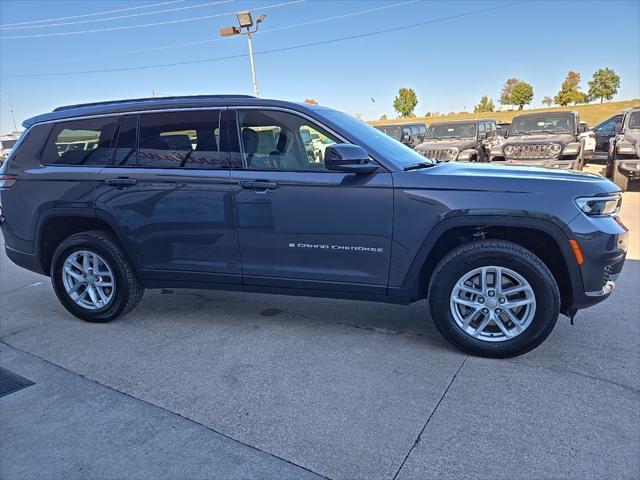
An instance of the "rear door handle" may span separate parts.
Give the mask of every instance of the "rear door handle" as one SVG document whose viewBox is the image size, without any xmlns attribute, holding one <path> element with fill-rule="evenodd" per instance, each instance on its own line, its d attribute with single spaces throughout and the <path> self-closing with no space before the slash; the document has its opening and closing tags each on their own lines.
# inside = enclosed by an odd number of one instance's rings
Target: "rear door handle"
<svg viewBox="0 0 640 480">
<path fill-rule="evenodd" d="M 257 190 L 272 190 L 277 188 L 278 183 L 258 180 L 256 181 L 239 181 L 240 186 L 244 189 Z"/>
<path fill-rule="evenodd" d="M 106 184 L 111 186 L 124 187 L 132 186 L 136 184 L 137 184 L 137 179 L 126 177 L 121 177 L 119 178 L 107 178 L 105 181 Z"/>
</svg>

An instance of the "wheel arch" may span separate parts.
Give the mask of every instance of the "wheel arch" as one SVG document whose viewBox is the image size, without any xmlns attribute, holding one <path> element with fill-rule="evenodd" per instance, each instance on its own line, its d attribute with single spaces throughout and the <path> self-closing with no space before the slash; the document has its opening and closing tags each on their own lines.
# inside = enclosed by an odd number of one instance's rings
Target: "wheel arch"
<svg viewBox="0 0 640 480">
<path fill-rule="evenodd" d="M 55 249 L 63 240 L 73 234 L 91 230 L 101 230 L 106 231 L 114 235 L 136 268 L 140 266 L 139 260 L 126 237 L 119 227 L 108 215 L 104 215 L 92 209 L 50 209 L 39 217 L 36 227 L 36 254 L 43 272 L 50 275 L 51 262 Z"/>
<path fill-rule="evenodd" d="M 532 251 L 549 267 L 560 288 L 563 313 L 570 313 L 574 299 L 579 296 L 582 283 L 581 273 L 569 241 L 572 235 L 564 228 L 550 221 L 538 218 L 511 216 L 475 216 L 449 218 L 437 225 L 424 241 L 409 270 L 402 288 L 407 290 L 412 300 L 425 298 L 434 269 L 442 257 L 453 248 L 477 239 L 492 238 L 508 240 L 518 244 Z"/>
</svg>

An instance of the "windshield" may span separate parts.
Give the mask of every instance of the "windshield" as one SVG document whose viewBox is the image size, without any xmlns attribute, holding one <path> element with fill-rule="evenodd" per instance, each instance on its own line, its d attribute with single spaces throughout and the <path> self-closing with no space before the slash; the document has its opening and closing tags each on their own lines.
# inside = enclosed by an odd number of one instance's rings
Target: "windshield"
<svg viewBox="0 0 640 480">
<path fill-rule="evenodd" d="M 510 129 L 510 134 L 527 133 L 534 133 L 538 132 L 545 133 L 573 133 L 575 130 L 573 115 L 560 116 L 554 115 L 540 115 L 538 116 L 531 116 L 517 117 L 513 119 Z"/>
<path fill-rule="evenodd" d="M 373 151 L 373 156 L 380 155 L 401 168 L 419 163 L 436 163 L 418 154 L 412 149 L 395 140 L 378 129 L 375 128 L 342 112 L 328 109 L 318 109 L 315 113 L 319 116 L 329 121 L 338 125 L 346 132 L 348 136 L 353 138 L 362 146 L 370 151 Z"/>
<path fill-rule="evenodd" d="M 374 127 L 376 128 L 393 138 L 399 141 L 401 140 L 402 127 L 397 125 L 380 125 L 382 126 L 378 126 Z"/>
<path fill-rule="evenodd" d="M 630 114 L 629 122 L 628 124 L 628 128 L 633 129 L 640 129 L 640 111 L 635 111 Z"/>
<path fill-rule="evenodd" d="M 476 124 L 471 122 L 467 123 L 451 123 L 435 124 L 429 127 L 427 134 L 427 138 L 439 139 L 440 138 L 451 138 L 455 137 L 459 138 L 466 137 L 475 137 L 476 133 Z"/>
</svg>

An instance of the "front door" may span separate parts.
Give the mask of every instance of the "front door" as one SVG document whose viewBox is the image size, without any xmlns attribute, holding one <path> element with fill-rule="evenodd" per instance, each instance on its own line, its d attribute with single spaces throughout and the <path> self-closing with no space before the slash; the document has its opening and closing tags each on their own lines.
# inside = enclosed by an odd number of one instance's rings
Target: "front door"
<svg viewBox="0 0 640 480">
<path fill-rule="evenodd" d="M 391 249 L 393 209 L 392 175 L 380 167 L 377 173 L 360 175 L 330 171 L 324 167 L 324 153 L 327 146 L 340 141 L 337 137 L 306 117 L 290 112 L 265 109 L 238 109 L 235 135 L 230 135 L 230 147 L 235 151 L 231 176 L 237 220 L 243 275 L 245 284 L 357 290 L 384 292 L 387 284 Z"/>
<path fill-rule="evenodd" d="M 213 274 L 207 280 L 241 283 L 240 259 L 233 211 L 225 128 L 220 128 L 222 110 L 195 110 L 175 112 L 147 113 L 123 117 L 119 131 L 113 165 L 103 169 L 95 197 L 97 212 L 111 217 L 129 239 L 136 255 L 145 269 L 178 272 L 198 272 Z"/>
</svg>

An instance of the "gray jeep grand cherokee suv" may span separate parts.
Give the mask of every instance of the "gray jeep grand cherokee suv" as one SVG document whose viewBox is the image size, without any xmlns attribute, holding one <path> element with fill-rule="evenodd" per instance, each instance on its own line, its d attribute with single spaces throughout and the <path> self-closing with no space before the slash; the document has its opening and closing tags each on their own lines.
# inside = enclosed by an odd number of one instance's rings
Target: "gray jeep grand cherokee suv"
<svg viewBox="0 0 640 480">
<path fill-rule="evenodd" d="M 560 312 L 570 316 L 609 297 L 625 259 L 627 232 L 616 216 L 621 198 L 614 183 L 594 175 L 540 169 L 430 161 L 372 127 L 345 114 L 323 107 L 238 96 L 212 96 L 130 100 L 63 107 L 25 121 L 26 132 L 0 172 L 1 223 L 8 256 L 18 265 L 50 277 L 59 300 L 73 315 L 91 322 L 107 322 L 135 308 L 146 288 L 205 288 L 344 298 L 407 304 L 428 297 L 432 317 L 439 331 L 454 345 L 471 354 L 505 357 L 521 354 L 537 346 L 551 333 Z M 309 144 L 314 134 L 322 141 Z"/>
</svg>

